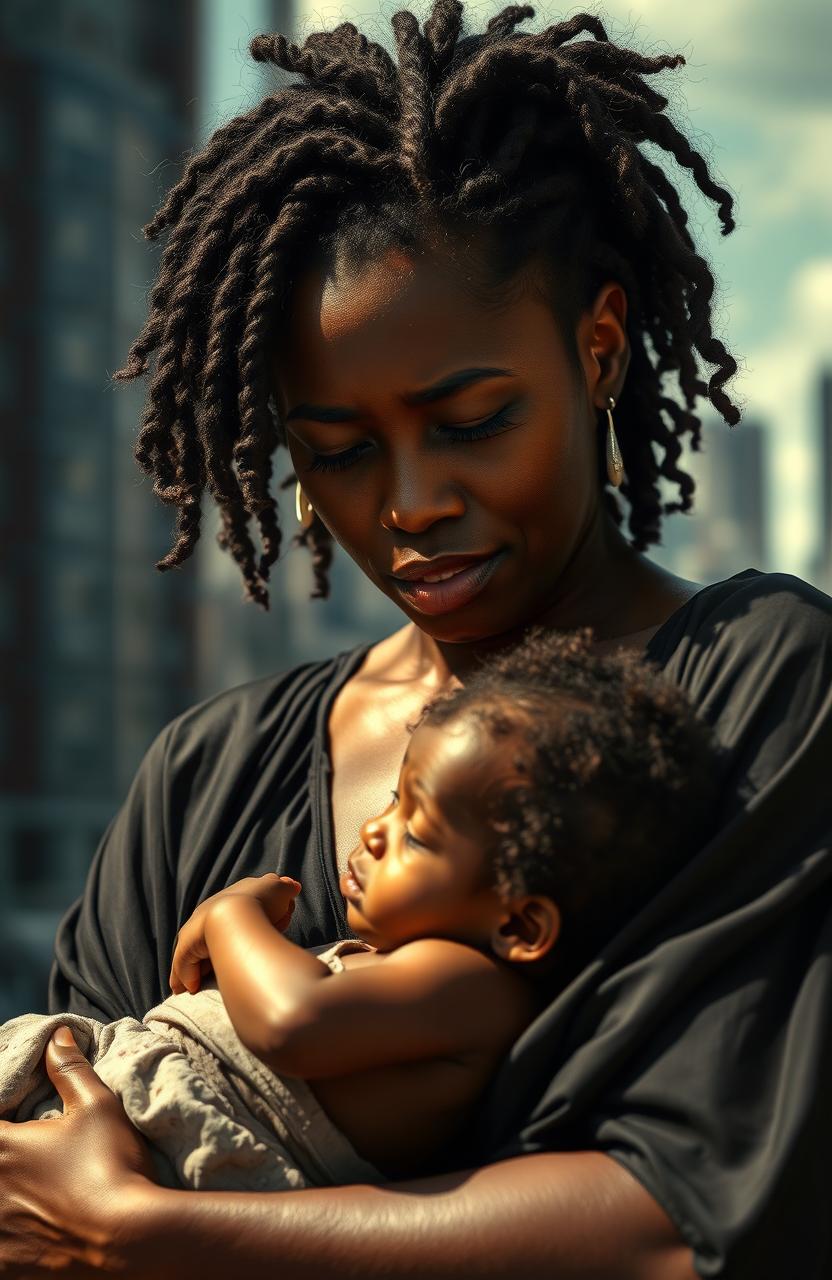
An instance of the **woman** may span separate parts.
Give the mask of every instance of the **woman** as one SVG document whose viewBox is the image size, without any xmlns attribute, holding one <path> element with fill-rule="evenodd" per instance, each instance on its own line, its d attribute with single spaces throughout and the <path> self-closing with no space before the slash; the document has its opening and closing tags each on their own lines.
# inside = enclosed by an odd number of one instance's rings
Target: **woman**
<svg viewBox="0 0 832 1280">
<path fill-rule="evenodd" d="M 730 232 L 732 201 L 663 112 L 668 102 L 642 78 L 683 58 L 648 58 L 610 43 L 599 20 L 584 13 L 532 36 L 512 30 L 533 9 L 514 5 L 463 40 L 459 0 L 438 0 L 422 32 L 407 10 L 393 16 L 399 66 L 348 23 L 292 47 L 280 36 L 254 38 L 251 54 L 305 76 L 215 134 L 145 231 L 170 230 L 147 322 L 118 377 L 138 377 L 158 357 L 136 455 L 163 500 L 178 506 L 177 543 L 158 568 L 182 563 L 199 537 L 200 493 L 208 485 L 224 516 L 221 540 L 239 563 L 249 597 L 263 605 L 282 539 L 268 487 L 274 447 L 287 446 L 320 596 L 334 537 L 410 620 L 389 638 L 234 689 L 185 712 L 160 732 L 97 852 L 86 890 L 59 928 L 49 1006 L 116 1018 L 162 997 L 177 928 L 201 898 L 242 876 L 275 869 L 304 883 L 288 936 L 310 947 L 350 936 L 335 887 L 362 820 L 386 800 L 421 703 L 535 622 L 559 629 L 591 624 L 600 647 L 639 647 L 686 690 L 725 748 L 716 835 L 518 1040 L 484 1107 L 478 1152 L 448 1153 L 446 1170 L 416 1182 L 259 1195 L 167 1191 L 154 1185 L 145 1152 L 112 1099 L 74 1048 L 50 1044 L 46 1064 L 66 1103 L 64 1119 L 0 1128 L 3 1176 L 0 1259 L 11 1275 L 38 1276 L 71 1259 L 67 1275 L 267 1275 L 655 1277 L 798 1275 L 819 1280 L 830 1268 L 823 1159 L 832 1137 L 828 1097 L 832 844 L 823 792 L 832 737 L 832 601 L 795 578 L 747 571 L 706 589 L 663 572 L 641 554 L 659 536 L 662 511 L 690 508 L 693 482 L 677 465 L 683 435 L 698 439 L 697 397 L 707 397 L 730 425 L 740 416 L 722 387 L 737 365 L 710 329 L 711 274 L 692 241 L 675 187 L 635 144 L 649 139 L 689 168 Z M 437 586 L 407 584 L 441 570 L 481 562 Z M 679 501 L 661 505 L 659 477 L 678 485 Z M 264 547 L 259 562 L 246 526 L 256 515 Z M 661 380 L 677 374 L 684 408 Z M 629 501 L 627 540 L 615 491 Z M 701 382 L 696 354 L 716 368 Z"/>
</svg>

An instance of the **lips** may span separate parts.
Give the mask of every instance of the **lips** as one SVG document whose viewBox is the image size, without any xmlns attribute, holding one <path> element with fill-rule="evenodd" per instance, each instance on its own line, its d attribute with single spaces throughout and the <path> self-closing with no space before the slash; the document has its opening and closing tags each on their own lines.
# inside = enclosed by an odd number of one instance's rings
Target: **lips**
<svg viewBox="0 0 832 1280">
<path fill-rule="evenodd" d="M 427 575 L 461 570 L 494 556 L 495 552 L 489 551 L 482 553 L 451 553 L 428 559 L 412 559 L 401 565 L 392 576 L 394 580 L 413 581 L 420 581 Z"/>
<path fill-rule="evenodd" d="M 410 607 L 425 615 L 437 615 L 449 613 L 466 607 L 482 592 L 504 563 L 508 555 L 505 548 L 488 557 L 472 560 L 445 579 L 432 583 L 422 579 L 399 580 L 395 577 L 390 578 L 400 599 Z M 427 572 L 423 565 L 419 567 L 422 573 Z"/>
<path fill-rule="evenodd" d="M 362 890 L 364 889 L 364 883 L 363 879 L 356 869 L 351 857 L 347 859 L 347 864 L 348 874 L 352 876 L 359 888 Z"/>
</svg>

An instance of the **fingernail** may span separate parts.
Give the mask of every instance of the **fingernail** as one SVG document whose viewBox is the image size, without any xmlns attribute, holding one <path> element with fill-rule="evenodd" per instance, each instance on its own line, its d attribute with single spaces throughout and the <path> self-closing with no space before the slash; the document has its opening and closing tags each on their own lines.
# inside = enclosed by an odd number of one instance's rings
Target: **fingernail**
<svg viewBox="0 0 832 1280">
<path fill-rule="evenodd" d="M 72 1031 L 67 1026 L 60 1026 L 54 1033 L 52 1037 L 53 1041 L 60 1046 L 69 1047 L 76 1047 Z"/>
</svg>

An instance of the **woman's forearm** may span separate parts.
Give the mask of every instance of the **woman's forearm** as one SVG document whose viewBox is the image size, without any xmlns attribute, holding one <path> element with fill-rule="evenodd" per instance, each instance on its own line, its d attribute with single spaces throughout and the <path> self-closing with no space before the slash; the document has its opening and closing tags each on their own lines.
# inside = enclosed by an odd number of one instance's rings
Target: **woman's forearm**
<svg viewBox="0 0 832 1280">
<path fill-rule="evenodd" d="M 377 1187 L 364 1185 L 275 1193 L 172 1192 L 146 1183 L 137 1184 L 130 1212 L 120 1214 L 113 1256 L 128 1278 L 153 1274 L 159 1280 L 211 1280 L 237 1270 L 251 1280 L 324 1280 L 328 1276 L 369 1280 L 456 1280 L 462 1274 L 469 1280 L 515 1280 L 522 1275 L 556 1280 L 696 1280 L 691 1255 L 663 1210 L 627 1171 L 601 1152 L 527 1155 L 473 1170 Z"/>
</svg>

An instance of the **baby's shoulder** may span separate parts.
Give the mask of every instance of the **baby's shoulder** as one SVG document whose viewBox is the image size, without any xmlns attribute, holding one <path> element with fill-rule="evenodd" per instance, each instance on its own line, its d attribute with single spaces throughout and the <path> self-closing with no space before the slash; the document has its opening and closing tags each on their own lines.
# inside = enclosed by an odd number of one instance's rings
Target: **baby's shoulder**
<svg viewBox="0 0 832 1280">
<path fill-rule="evenodd" d="M 481 1014 L 477 1021 L 482 1030 L 481 1044 L 501 1044 L 520 1034 L 538 1011 L 533 985 L 520 973 L 520 966 L 509 964 L 488 951 L 451 939 L 429 937 L 411 941 L 386 954 L 376 953 L 378 960 L 390 966 L 392 970 L 424 984 L 426 991 L 454 988 L 455 997 L 466 995 L 470 998 L 472 1011 Z"/>
<path fill-rule="evenodd" d="M 375 953 L 379 960 L 393 965 L 447 974 L 459 974 L 485 975 L 498 973 L 502 963 L 491 952 L 457 940 L 431 936 L 411 940 L 398 946 L 392 951 Z"/>
</svg>

